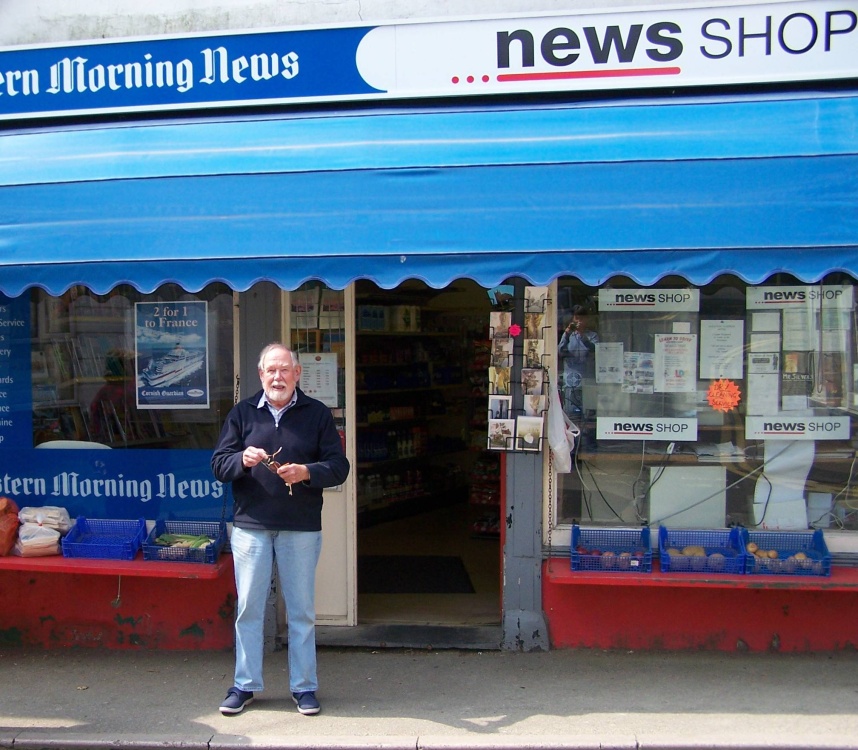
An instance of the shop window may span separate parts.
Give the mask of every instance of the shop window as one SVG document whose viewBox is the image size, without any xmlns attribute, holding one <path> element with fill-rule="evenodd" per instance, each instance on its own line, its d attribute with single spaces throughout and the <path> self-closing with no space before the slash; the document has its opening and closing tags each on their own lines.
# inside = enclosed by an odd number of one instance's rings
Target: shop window
<svg viewBox="0 0 858 750">
<path fill-rule="evenodd" d="M 780 275 L 755 286 L 726 275 L 698 288 L 679 278 L 667 278 L 647 289 L 621 277 L 598 289 L 570 279 L 557 282 L 557 381 L 564 410 L 582 431 L 570 473 L 556 475 L 555 525 L 572 524 L 626 526 L 725 527 L 858 529 L 858 495 L 853 486 L 856 441 L 853 416 L 858 408 L 858 364 L 853 337 L 855 313 L 854 280 L 838 274 L 813 285 Z"/>
<path fill-rule="evenodd" d="M 225 285 L 214 284 L 195 294 L 167 284 L 151 294 L 143 294 L 128 286 L 118 287 L 106 295 L 98 295 L 83 287 L 74 287 L 58 298 L 39 290 L 31 291 L 33 427 L 33 446 L 59 440 L 104 444 L 111 447 L 212 449 L 223 421 L 234 401 L 233 382 L 232 293 Z"/>
</svg>

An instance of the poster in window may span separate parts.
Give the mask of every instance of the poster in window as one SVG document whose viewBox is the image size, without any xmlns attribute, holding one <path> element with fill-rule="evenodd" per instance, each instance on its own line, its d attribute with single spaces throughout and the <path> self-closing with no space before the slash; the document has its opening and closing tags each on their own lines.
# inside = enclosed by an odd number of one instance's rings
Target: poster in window
<svg viewBox="0 0 858 750">
<path fill-rule="evenodd" d="M 326 405 L 333 408 L 338 407 L 338 384 L 337 355 L 333 353 L 302 354 L 300 362 L 302 370 L 300 381 L 300 387 L 308 395 L 319 400 Z"/>
<path fill-rule="evenodd" d="M 695 392 L 697 384 L 697 336 L 693 334 L 655 334 L 655 352 L 654 383 L 656 392 L 669 392 L 673 393 L 690 392 Z"/>
<path fill-rule="evenodd" d="M 782 410 L 779 405 L 779 378 L 777 373 L 755 373 L 748 373 L 746 388 L 746 409 L 748 415 L 760 415 L 775 414 Z M 795 402 L 784 398 L 783 411 L 788 411 L 802 406 L 792 406 Z M 803 405 L 806 406 L 806 397 Z"/>
<path fill-rule="evenodd" d="M 596 383 L 612 383 L 619 384 L 623 383 L 623 373 L 624 369 L 623 356 L 623 342 L 601 342 L 596 344 L 595 362 L 596 366 Z"/>
<path fill-rule="evenodd" d="M 654 393 L 654 353 L 646 352 L 637 352 L 623 351 L 623 379 L 622 392 L 627 393 L 650 394 Z"/>
<path fill-rule="evenodd" d="M 700 324 L 701 335 L 700 356 L 700 379 L 716 379 L 723 378 L 742 379 L 744 333 L 743 320 L 702 320 Z"/>
<path fill-rule="evenodd" d="M 813 385 L 813 365 L 814 357 L 811 352 L 797 351 L 783 352 L 783 369 L 781 373 L 782 410 L 786 411 L 806 409 Z"/>
<path fill-rule="evenodd" d="M 815 316 L 808 309 L 789 309 L 783 311 L 783 348 L 789 350 L 808 351 L 814 348 L 814 343 L 818 335 Z"/>
<path fill-rule="evenodd" d="M 170 408 L 197 409 L 208 408 L 210 395 L 208 365 L 207 301 L 180 301 L 176 302 L 140 302 L 135 304 L 135 347 L 137 407 L 141 409 L 166 409 Z"/>
</svg>

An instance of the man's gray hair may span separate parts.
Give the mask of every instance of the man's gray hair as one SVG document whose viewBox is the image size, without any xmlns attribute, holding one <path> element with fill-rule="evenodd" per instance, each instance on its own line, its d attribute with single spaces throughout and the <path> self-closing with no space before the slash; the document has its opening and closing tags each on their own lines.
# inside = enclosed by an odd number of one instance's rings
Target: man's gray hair
<svg viewBox="0 0 858 750">
<path fill-rule="evenodd" d="M 279 342 L 272 342 L 264 347 L 260 353 L 258 361 L 258 370 L 263 371 L 263 363 L 266 356 L 269 352 L 275 349 L 281 349 L 287 351 L 290 355 L 293 367 L 299 365 L 299 358 L 298 354 L 287 346 Z"/>
</svg>

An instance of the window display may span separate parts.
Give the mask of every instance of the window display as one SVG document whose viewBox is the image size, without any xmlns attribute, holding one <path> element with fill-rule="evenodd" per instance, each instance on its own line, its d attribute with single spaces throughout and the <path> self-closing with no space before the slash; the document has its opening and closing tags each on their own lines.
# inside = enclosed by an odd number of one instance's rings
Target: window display
<svg viewBox="0 0 858 750">
<path fill-rule="evenodd" d="M 559 280 L 556 316 L 557 372 L 563 410 L 581 430 L 571 472 L 556 475 L 556 524 L 710 527 L 740 525 L 760 529 L 858 528 L 858 498 L 853 490 L 856 359 L 853 337 L 854 283 L 846 277 L 834 276 L 812 285 L 777 276 L 756 287 L 725 275 L 698 289 L 681 280 L 665 278 L 657 287 L 640 288 L 628 279 L 616 278 L 598 290 L 571 279 Z"/>
<path fill-rule="evenodd" d="M 130 287 L 118 287 L 105 296 L 75 286 L 60 297 L 51 297 L 41 290 L 31 292 L 33 427 L 33 446 L 60 440 L 101 444 L 115 448 L 180 448 L 205 449 L 213 447 L 222 420 L 233 401 L 232 292 L 224 285 L 214 284 L 193 295 L 174 285 L 166 285 L 153 294 L 143 294 Z"/>
</svg>

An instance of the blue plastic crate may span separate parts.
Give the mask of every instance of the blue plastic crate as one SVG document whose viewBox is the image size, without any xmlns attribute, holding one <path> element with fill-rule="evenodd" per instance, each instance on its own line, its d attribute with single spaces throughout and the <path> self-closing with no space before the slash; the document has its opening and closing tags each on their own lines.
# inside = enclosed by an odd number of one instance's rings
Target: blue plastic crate
<svg viewBox="0 0 858 750">
<path fill-rule="evenodd" d="M 139 550 L 146 535 L 146 519 L 131 520 L 101 519 L 90 519 L 78 516 L 74 525 L 61 540 L 62 554 L 68 558 L 89 558 L 133 560 Z"/>
<path fill-rule="evenodd" d="M 220 522 L 158 520 L 143 545 L 144 560 L 157 561 L 195 562 L 212 564 L 216 562 L 226 543 L 226 523 Z M 166 546 L 157 544 L 155 540 L 163 533 L 200 535 L 204 534 L 213 539 L 212 543 L 204 547 L 198 548 L 187 548 Z"/>
<path fill-rule="evenodd" d="M 712 530 L 670 529 L 662 525 L 659 529 L 659 549 L 661 572 L 675 572 L 743 574 L 745 570 L 745 553 L 739 528 Z M 702 547 L 703 555 L 682 554 L 689 547 Z"/>
<path fill-rule="evenodd" d="M 574 525 L 572 530 L 571 559 L 571 570 L 642 573 L 650 573 L 652 569 L 652 549 L 650 539 L 650 530 L 647 526 L 639 529 L 598 529 L 584 528 Z"/>
<path fill-rule="evenodd" d="M 746 553 L 746 573 L 751 574 L 809 576 L 830 576 L 832 559 L 825 542 L 822 530 L 802 532 L 751 530 L 743 529 L 743 541 Z M 777 553 L 776 557 L 761 557 L 748 550 L 748 545 L 754 543 L 759 549 L 768 552 L 773 550 Z"/>
</svg>

